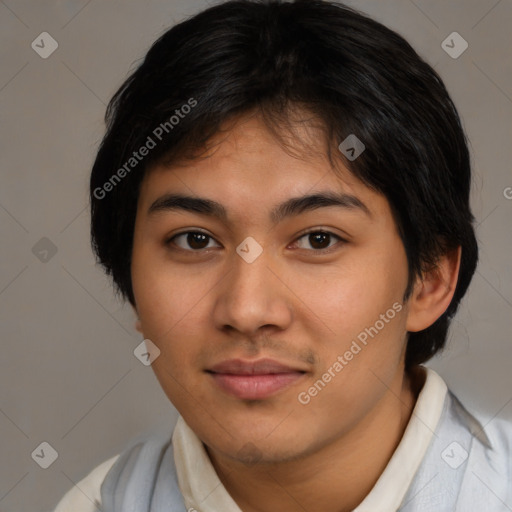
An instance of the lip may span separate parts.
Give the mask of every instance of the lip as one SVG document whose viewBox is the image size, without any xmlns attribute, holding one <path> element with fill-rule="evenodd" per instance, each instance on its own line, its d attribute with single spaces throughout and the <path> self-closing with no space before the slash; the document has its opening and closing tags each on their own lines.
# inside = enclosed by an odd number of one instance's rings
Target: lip
<svg viewBox="0 0 512 512">
<path fill-rule="evenodd" d="M 256 400 L 266 398 L 274 395 L 288 387 L 304 376 L 305 370 L 287 365 L 271 359 L 262 359 L 254 361 L 246 361 L 239 359 L 230 359 L 215 365 L 207 371 L 217 385 L 225 392 L 240 399 Z"/>
</svg>

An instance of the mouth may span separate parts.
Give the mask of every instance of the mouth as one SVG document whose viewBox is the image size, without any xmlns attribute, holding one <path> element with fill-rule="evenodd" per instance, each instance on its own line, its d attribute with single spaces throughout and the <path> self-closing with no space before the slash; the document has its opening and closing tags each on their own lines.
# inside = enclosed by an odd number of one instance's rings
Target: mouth
<svg viewBox="0 0 512 512">
<path fill-rule="evenodd" d="M 232 359 L 219 363 L 206 371 L 221 390 L 240 399 L 251 400 L 260 400 L 272 396 L 294 384 L 306 374 L 305 370 L 287 365 L 271 359 L 262 359 L 255 361 L 244 361 L 240 359 Z"/>
</svg>

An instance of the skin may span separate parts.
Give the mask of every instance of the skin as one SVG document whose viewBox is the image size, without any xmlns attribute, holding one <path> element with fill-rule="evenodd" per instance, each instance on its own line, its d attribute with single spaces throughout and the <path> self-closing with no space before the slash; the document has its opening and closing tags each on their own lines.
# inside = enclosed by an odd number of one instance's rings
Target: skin
<svg viewBox="0 0 512 512">
<path fill-rule="evenodd" d="M 352 511 L 369 493 L 400 441 L 423 382 L 424 373 L 403 371 L 407 331 L 421 330 L 434 322 L 449 305 L 456 282 L 461 251 L 456 251 L 440 259 L 438 270 L 417 280 L 410 300 L 402 303 L 408 279 L 406 255 L 386 198 L 367 188 L 340 163 L 335 171 L 322 153 L 292 156 L 268 131 L 257 116 L 244 117 L 216 137 L 216 146 L 207 157 L 170 166 L 158 165 L 145 175 L 139 197 L 132 258 L 132 280 L 140 331 L 162 350 L 152 367 L 166 395 L 204 444 L 223 485 L 244 512 L 322 510 L 326 512 Z M 305 371 L 299 380 L 271 397 L 259 400 L 243 400 L 225 393 L 205 370 L 226 359 L 256 360 L 266 356 Z M 313 209 L 272 224 L 269 211 L 291 197 L 326 191 L 342 192 L 357 197 L 368 209 L 331 206 Z M 371 326 L 397 302 L 403 307 L 306 406 L 298 401 L 298 394 L 309 389 L 349 348 L 360 332 Z M 179 193 L 216 200 L 228 211 L 228 221 L 192 212 L 163 209 L 149 214 L 150 205 L 167 193 Z M 235 250 L 250 235 L 264 250 L 255 261 L 247 263 Z M 301 137 L 320 147 L 323 136 L 312 127 L 300 127 Z M 186 235 L 169 241 L 174 235 L 200 230 L 209 236 L 188 244 Z M 333 233 L 321 241 L 302 233 L 309 230 Z"/>
</svg>

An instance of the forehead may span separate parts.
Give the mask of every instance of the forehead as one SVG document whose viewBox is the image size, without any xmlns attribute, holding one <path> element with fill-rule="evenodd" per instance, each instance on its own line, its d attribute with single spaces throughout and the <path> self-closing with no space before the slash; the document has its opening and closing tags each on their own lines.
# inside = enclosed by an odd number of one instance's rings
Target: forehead
<svg viewBox="0 0 512 512">
<path fill-rule="evenodd" d="M 259 116 L 249 116 L 237 120 L 223 127 L 211 140 L 206 151 L 198 158 L 154 166 L 146 175 L 143 182 L 138 205 L 148 211 L 156 200 L 166 194 L 180 193 L 191 196 L 206 197 L 223 204 L 227 210 L 233 210 L 241 214 L 253 215 L 255 211 L 272 209 L 275 214 L 275 205 L 293 197 L 329 191 L 344 195 L 351 200 L 368 206 L 368 210 L 378 210 L 385 206 L 385 198 L 371 190 L 352 174 L 340 159 L 335 158 L 335 166 L 329 161 L 324 132 L 311 124 L 304 123 L 295 125 L 292 132 L 285 130 L 276 138 Z"/>
</svg>

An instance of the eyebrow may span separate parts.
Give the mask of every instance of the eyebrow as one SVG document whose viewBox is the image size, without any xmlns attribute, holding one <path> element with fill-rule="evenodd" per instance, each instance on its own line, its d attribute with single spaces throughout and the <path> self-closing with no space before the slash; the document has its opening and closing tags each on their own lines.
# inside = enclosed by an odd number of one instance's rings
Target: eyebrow
<svg viewBox="0 0 512 512">
<path fill-rule="evenodd" d="M 358 198 L 353 195 L 331 191 L 326 191 L 313 194 L 290 198 L 273 208 L 270 214 L 271 221 L 276 224 L 289 217 L 299 215 L 305 212 L 328 207 L 337 207 L 352 210 L 359 210 L 371 218 L 371 213 L 367 206 Z M 166 194 L 155 200 L 148 209 L 148 215 L 166 211 L 185 211 L 218 218 L 224 222 L 228 222 L 228 213 L 222 204 L 210 199 L 180 194 Z"/>
</svg>

